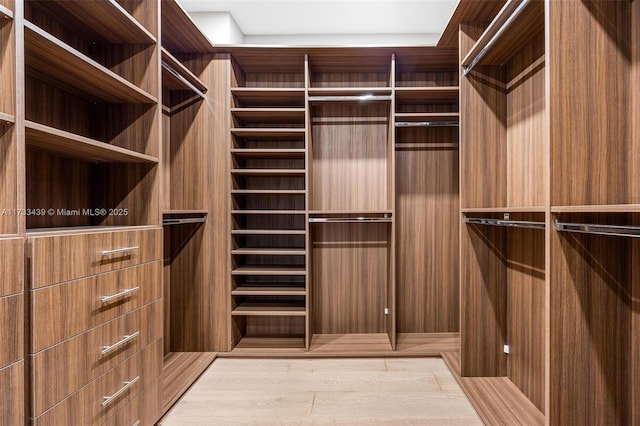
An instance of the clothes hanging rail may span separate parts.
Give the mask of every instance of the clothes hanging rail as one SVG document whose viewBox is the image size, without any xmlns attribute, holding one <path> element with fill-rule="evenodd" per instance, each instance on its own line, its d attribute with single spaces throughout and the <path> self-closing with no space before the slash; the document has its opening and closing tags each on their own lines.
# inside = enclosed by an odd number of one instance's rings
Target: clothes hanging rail
<svg viewBox="0 0 640 426">
<path fill-rule="evenodd" d="M 172 67 L 166 62 L 162 60 L 162 67 L 165 69 L 186 86 L 197 95 L 202 98 L 205 98 L 205 94 L 199 89 L 190 82 L 181 74 Z"/>
<path fill-rule="evenodd" d="M 505 219 L 485 218 L 480 218 L 470 217 L 464 216 L 464 222 L 466 223 L 480 225 L 502 226 L 507 227 L 527 228 L 540 229 L 545 229 L 545 222 L 529 221 L 509 220 Z"/>
<path fill-rule="evenodd" d="M 362 223 L 388 223 L 392 222 L 392 217 L 317 217 L 315 218 L 309 218 L 309 223 L 351 223 L 355 222 Z"/>
<path fill-rule="evenodd" d="M 198 223 L 202 223 L 206 222 L 206 217 L 201 217 L 197 218 L 171 218 L 163 219 L 163 225 L 168 225 L 166 226 L 173 225 L 187 224 Z"/>
<path fill-rule="evenodd" d="M 393 96 L 387 95 L 382 95 L 364 94 L 362 95 L 354 95 L 332 96 L 309 96 L 309 102 L 363 102 L 386 101 L 391 101 Z"/>
<path fill-rule="evenodd" d="M 556 220 L 555 224 L 557 231 L 580 233 L 625 237 L 640 238 L 640 226 L 631 226 L 609 225 L 596 224 L 574 223 L 561 222 Z"/>
<path fill-rule="evenodd" d="M 458 127 L 460 122 L 454 121 L 422 121 L 420 122 L 396 122 L 395 125 L 397 127 Z"/>
<path fill-rule="evenodd" d="M 467 60 L 467 57 L 463 62 L 463 72 L 464 76 L 468 75 L 470 71 L 474 68 L 506 31 L 532 0 L 509 0 L 498 14 L 498 16 L 494 22 L 496 22 L 503 14 L 510 14 L 503 23 L 496 31 L 489 41 L 484 46 L 471 60 Z M 487 31 L 491 31 L 491 25 L 487 30 Z"/>
</svg>

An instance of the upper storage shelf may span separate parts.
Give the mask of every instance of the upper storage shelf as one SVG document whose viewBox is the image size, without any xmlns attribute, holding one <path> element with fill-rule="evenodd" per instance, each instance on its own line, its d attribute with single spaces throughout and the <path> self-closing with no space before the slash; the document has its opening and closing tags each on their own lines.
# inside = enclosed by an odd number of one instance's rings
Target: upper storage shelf
<svg viewBox="0 0 640 426">
<path fill-rule="evenodd" d="M 167 50 L 163 46 L 162 50 L 162 76 L 163 86 L 164 86 L 171 90 L 187 90 L 195 93 L 202 98 L 207 91 L 206 86 L 198 77 Z"/>
<path fill-rule="evenodd" d="M 315 53 L 309 57 L 310 89 L 352 89 L 371 90 L 375 88 L 391 88 L 391 55 L 387 56 L 365 51 L 359 52 L 352 51 L 343 55 Z"/>
<path fill-rule="evenodd" d="M 49 0 L 27 0 L 27 4 L 36 6 L 45 10 L 51 16 L 68 27 L 77 28 L 76 23 L 80 21 L 97 34 L 106 42 L 111 43 L 140 44 L 156 43 L 156 37 L 130 14 L 121 4 L 114 0 L 69 1 Z"/>
<path fill-rule="evenodd" d="M 1 3 L 0 6 L 0 19 L 13 19 L 13 12 L 5 6 L 4 7 Z"/>
<path fill-rule="evenodd" d="M 513 54 L 517 52 L 544 28 L 544 2 L 539 0 L 509 0 L 490 24 L 469 52 L 462 61 L 465 75 L 477 65 L 500 65 L 509 59 Z"/>
<path fill-rule="evenodd" d="M 25 21 L 25 61 L 27 66 L 49 79 L 56 80 L 66 87 L 79 90 L 98 100 L 113 103 L 156 103 L 157 99 L 134 84 L 51 35 L 31 22 Z"/>
<path fill-rule="evenodd" d="M 198 28 L 193 21 L 180 5 L 174 0 L 161 0 L 161 10 L 162 20 L 161 24 L 162 32 L 162 46 L 174 54 L 181 53 L 207 53 L 212 49 L 213 45 L 209 40 Z"/>
</svg>

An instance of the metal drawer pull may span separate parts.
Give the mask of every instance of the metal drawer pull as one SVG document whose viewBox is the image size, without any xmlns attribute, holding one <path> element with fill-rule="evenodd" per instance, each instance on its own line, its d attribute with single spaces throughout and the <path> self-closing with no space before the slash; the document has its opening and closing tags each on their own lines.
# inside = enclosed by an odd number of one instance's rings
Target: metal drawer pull
<svg viewBox="0 0 640 426">
<path fill-rule="evenodd" d="M 140 287 L 135 287 L 133 288 L 124 290 L 118 293 L 108 296 L 103 296 L 101 299 L 102 303 L 107 303 L 115 299 L 116 299 L 130 295 L 137 292 L 138 291 Z"/>
<path fill-rule="evenodd" d="M 105 355 L 134 339 L 140 335 L 140 334 L 139 330 L 134 333 L 129 335 L 125 335 L 121 340 L 109 346 L 103 346 L 103 349 L 102 349 L 100 354 Z"/>
<path fill-rule="evenodd" d="M 100 255 L 104 256 L 113 254 L 126 253 L 126 252 L 135 251 L 140 249 L 140 246 L 134 246 L 130 247 L 126 247 L 117 249 L 107 250 L 102 250 Z"/>
<path fill-rule="evenodd" d="M 112 402 L 131 387 L 137 382 L 139 381 L 140 377 L 141 376 L 136 376 L 136 377 L 129 381 L 124 381 L 124 386 L 112 395 L 103 397 L 104 401 L 101 404 L 102 408 L 108 405 Z"/>
<path fill-rule="evenodd" d="M 138 426 L 142 423 L 140 422 L 142 421 L 138 420 L 131 426 Z"/>
</svg>

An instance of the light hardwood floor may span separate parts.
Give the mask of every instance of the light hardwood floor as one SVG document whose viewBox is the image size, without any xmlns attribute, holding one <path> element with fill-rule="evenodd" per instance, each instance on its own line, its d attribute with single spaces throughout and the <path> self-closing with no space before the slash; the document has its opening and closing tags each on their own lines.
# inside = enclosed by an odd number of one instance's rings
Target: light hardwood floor
<svg viewBox="0 0 640 426">
<path fill-rule="evenodd" d="M 254 425 L 482 425 L 479 417 L 441 358 L 296 359 L 258 359 L 218 358 L 161 422 L 160 426 Z"/>
</svg>

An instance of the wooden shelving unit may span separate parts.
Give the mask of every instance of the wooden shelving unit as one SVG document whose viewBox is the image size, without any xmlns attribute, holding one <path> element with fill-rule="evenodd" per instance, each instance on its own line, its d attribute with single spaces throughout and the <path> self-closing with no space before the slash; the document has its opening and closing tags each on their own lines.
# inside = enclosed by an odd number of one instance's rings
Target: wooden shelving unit
<svg viewBox="0 0 640 426">
<path fill-rule="evenodd" d="M 251 108 L 270 107 L 283 105 L 290 108 L 304 108 L 306 92 L 304 88 L 281 88 L 259 87 L 231 87 L 231 94 L 237 105 L 243 108 Z"/>
<path fill-rule="evenodd" d="M 278 302 L 263 303 L 253 302 L 243 302 L 232 311 L 232 315 L 237 316 L 273 316 L 277 317 L 286 316 L 306 316 L 304 302 L 300 303 L 290 302 L 292 303 Z"/>
</svg>

